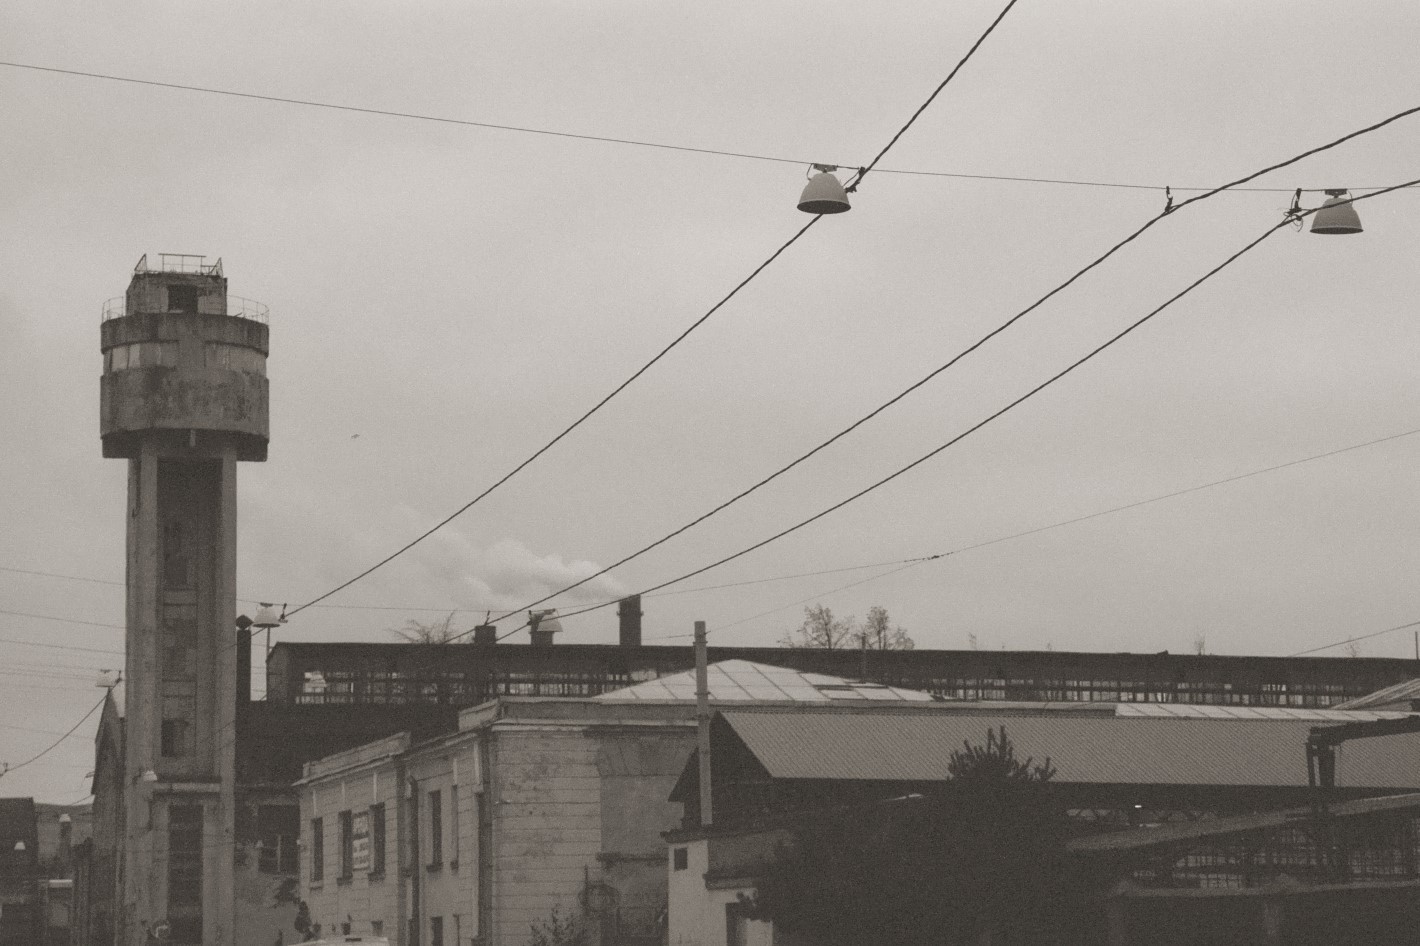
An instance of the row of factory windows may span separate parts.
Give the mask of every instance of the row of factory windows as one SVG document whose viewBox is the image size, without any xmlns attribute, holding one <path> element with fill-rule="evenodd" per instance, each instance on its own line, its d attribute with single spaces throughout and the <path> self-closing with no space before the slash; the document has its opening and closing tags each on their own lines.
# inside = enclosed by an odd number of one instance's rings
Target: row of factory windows
<svg viewBox="0 0 1420 946">
<path fill-rule="evenodd" d="M 106 352 L 105 371 L 113 371 L 152 366 L 173 367 L 178 366 L 178 343 L 174 341 L 147 341 L 114 346 Z M 215 342 L 207 342 L 204 351 L 204 363 L 206 367 L 217 367 L 255 373 L 264 373 L 266 356 L 257 350 L 241 346 Z"/>
</svg>

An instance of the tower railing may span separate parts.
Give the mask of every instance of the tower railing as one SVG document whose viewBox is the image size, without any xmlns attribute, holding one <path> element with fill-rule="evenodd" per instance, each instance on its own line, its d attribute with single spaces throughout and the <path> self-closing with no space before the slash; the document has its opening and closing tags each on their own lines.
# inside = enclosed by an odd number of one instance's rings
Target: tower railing
<svg viewBox="0 0 1420 946">
<path fill-rule="evenodd" d="M 226 298 L 226 316 L 245 319 L 268 325 L 269 317 L 269 307 L 265 304 L 255 300 L 229 294 Z M 127 312 L 125 295 L 108 299 L 103 305 L 101 321 L 105 322 L 111 319 L 124 317 L 129 314 L 145 314 L 145 312 L 136 311 L 132 313 Z M 153 314 L 161 311 L 153 309 Z"/>
<path fill-rule="evenodd" d="M 148 255 L 144 254 L 135 266 L 134 273 L 164 272 L 189 273 L 222 276 L 222 262 L 219 257 L 214 263 L 207 263 L 204 255 L 195 254 L 159 253 L 157 266 L 151 266 L 148 261 Z"/>
</svg>

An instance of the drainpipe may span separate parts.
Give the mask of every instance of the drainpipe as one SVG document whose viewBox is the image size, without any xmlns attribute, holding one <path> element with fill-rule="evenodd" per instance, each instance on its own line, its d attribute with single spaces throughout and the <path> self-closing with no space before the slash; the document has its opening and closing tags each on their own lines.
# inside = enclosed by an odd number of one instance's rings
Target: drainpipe
<svg viewBox="0 0 1420 946">
<path fill-rule="evenodd" d="M 422 893 L 421 830 L 419 787 L 417 778 L 409 775 L 403 785 L 408 798 L 409 848 L 410 908 L 408 930 L 412 935 L 407 936 L 408 946 L 418 946 L 422 941 L 424 907 Z"/>
</svg>

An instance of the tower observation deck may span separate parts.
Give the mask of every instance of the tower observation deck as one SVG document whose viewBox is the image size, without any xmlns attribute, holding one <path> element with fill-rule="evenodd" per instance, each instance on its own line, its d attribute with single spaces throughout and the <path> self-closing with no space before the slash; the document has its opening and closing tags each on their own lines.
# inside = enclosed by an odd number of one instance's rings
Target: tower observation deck
<svg viewBox="0 0 1420 946">
<path fill-rule="evenodd" d="M 268 386 L 265 363 L 269 352 L 267 310 L 262 304 L 228 294 L 221 262 L 207 263 L 204 257 L 163 253 L 156 267 L 150 266 L 146 254 L 135 268 L 127 293 L 104 304 L 100 343 L 104 356 L 100 417 L 104 457 L 135 458 L 144 436 L 177 446 L 233 444 L 239 460 L 265 461 L 269 434 Z"/>
</svg>

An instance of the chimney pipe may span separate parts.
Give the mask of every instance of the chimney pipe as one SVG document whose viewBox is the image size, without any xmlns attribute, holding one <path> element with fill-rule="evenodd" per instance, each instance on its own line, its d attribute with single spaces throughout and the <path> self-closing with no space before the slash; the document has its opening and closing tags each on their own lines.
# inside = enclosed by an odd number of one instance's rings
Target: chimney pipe
<svg viewBox="0 0 1420 946">
<path fill-rule="evenodd" d="M 638 593 L 626 597 L 620 600 L 618 609 L 619 627 L 619 642 L 622 647 L 639 647 L 642 643 L 642 622 L 641 597 Z"/>
<path fill-rule="evenodd" d="M 252 621 L 243 614 L 236 619 L 236 701 L 239 708 L 250 702 L 251 696 L 251 682 L 252 670 L 251 653 L 252 633 Z"/>
</svg>

